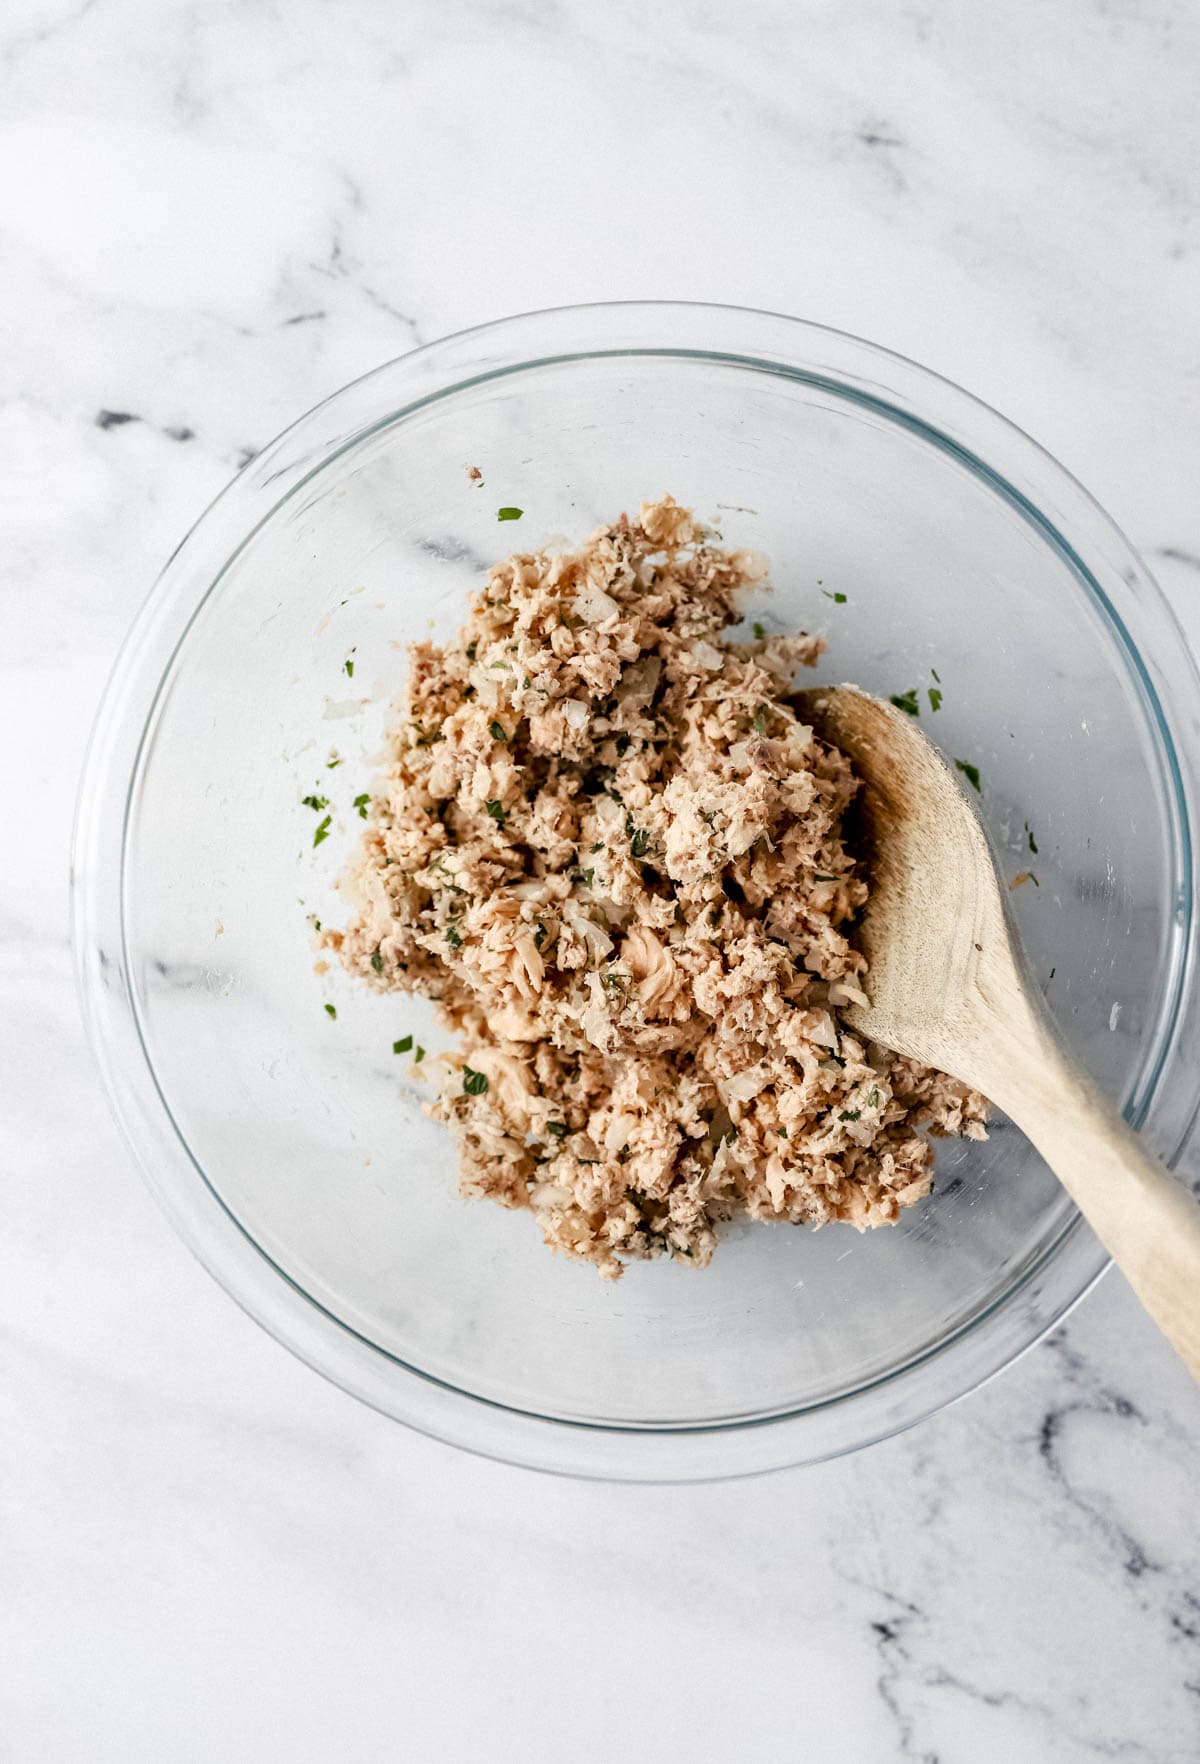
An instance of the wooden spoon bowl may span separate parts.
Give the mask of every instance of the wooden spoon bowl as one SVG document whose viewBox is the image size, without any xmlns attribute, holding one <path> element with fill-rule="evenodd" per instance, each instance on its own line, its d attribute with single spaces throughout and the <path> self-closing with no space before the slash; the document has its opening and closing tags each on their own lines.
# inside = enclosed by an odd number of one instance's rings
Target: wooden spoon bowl
<svg viewBox="0 0 1200 1764">
<path fill-rule="evenodd" d="M 960 782 L 910 716 L 848 685 L 797 693 L 797 707 L 819 736 L 846 752 L 863 782 L 872 893 L 861 922 L 860 942 L 870 964 L 866 982 L 870 1005 L 844 1007 L 843 1014 L 858 1033 L 949 1074 L 983 1092 L 1016 1123 L 1047 1162 L 1129 1281 L 1142 1304 L 1195 1376 L 1200 1380 L 1200 1205 L 1141 1142 L 1066 1049 L 1024 961 L 983 829 Z"/>
</svg>

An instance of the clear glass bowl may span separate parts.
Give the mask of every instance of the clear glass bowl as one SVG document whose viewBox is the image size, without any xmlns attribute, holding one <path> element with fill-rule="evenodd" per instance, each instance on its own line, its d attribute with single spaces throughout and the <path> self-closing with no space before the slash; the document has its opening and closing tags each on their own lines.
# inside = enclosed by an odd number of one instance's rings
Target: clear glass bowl
<svg viewBox="0 0 1200 1764">
<path fill-rule="evenodd" d="M 935 1196 L 890 1231 L 734 1227 L 707 1271 L 665 1262 L 633 1267 L 616 1287 L 544 1250 L 529 1217 L 458 1197 L 452 1148 L 390 1050 L 398 1035 L 444 1046 L 425 1006 L 315 974 L 306 915 L 338 922 L 332 879 L 360 829 L 352 799 L 368 787 L 407 641 L 450 633 L 485 565 L 509 549 L 590 528 L 666 490 L 716 524 L 728 543 L 767 550 L 776 588 L 747 611 L 775 629 L 821 628 L 830 648 L 817 677 L 890 693 L 940 682 L 943 707 L 922 722 L 947 753 L 981 768 L 983 814 L 1004 868 L 1038 875 L 1010 899 L 1062 1033 L 1165 1155 L 1178 1154 L 1198 1102 L 1190 821 L 1195 811 L 1197 685 L 1182 637 L 1142 562 L 1085 491 L 1021 432 L 944 380 L 862 341 L 772 314 L 648 303 L 536 313 L 459 335 L 390 363 L 329 399 L 268 447 L 216 501 L 168 564 L 123 651 L 100 715 L 81 796 L 75 863 L 77 953 L 86 1014 L 115 1110 L 154 1191 L 213 1275 L 277 1337 L 344 1388 L 407 1423 L 472 1449 L 550 1470 L 623 1478 L 688 1479 L 761 1470 L 854 1449 L 931 1413 L 1002 1367 L 1060 1318 L 1105 1266 L 1103 1254 L 1037 1156 L 1003 1119 L 986 1144 L 941 1144 Z M 314 851 L 313 790 L 336 804 L 331 838 Z M 525 510 L 520 526 L 497 524 L 500 504 Z"/>
</svg>

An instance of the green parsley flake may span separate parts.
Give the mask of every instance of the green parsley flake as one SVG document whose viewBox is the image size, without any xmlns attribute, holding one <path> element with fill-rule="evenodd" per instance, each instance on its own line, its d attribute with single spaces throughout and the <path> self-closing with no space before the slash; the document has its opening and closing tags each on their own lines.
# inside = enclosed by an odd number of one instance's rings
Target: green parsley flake
<svg viewBox="0 0 1200 1764">
<path fill-rule="evenodd" d="M 334 751 L 327 763 L 327 769 L 334 769 L 342 763 L 342 757 Z"/>
<path fill-rule="evenodd" d="M 934 681 L 941 685 L 940 676 L 935 668 L 931 668 L 930 672 Z"/>
<path fill-rule="evenodd" d="M 753 729 L 761 736 L 765 736 L 767 731 L 767 712 L 765 706 L 760 705 L 756 710 L 753 719 Z"/>
<path fill-rule="evenodd" d="M 872 1087 L 866 1100 L 866 1107 L 873 1109 L 878 1109 L 880 1105 L 880 1095 L 877 1087 Z"/>
<path fill-rule="evenodd" d="M 498 521 L 502 522 L 520 520 L 524 512 L 521 508 L 513 506 L 505 506 L 498 509 Z"/>
<path fill-rule="evenodd" d="M 489 1081 L 485 1074 L 473 1070 L 467 1065 L 463 1066 L 463 1089 L 466 1094 L 473 1096 L 481 1095 L 489 1089 Z"/>
<path fill-rule="evenodd" d="M 505 824 L 506 813 L 501 803 L 495 799 L 491 799 L 485 802 L 486 813 L 501 827 Z"/>
<path fill-rule="evenodd" d="M 461 947 L 462 943 L 462 939 L 455 927 L 451 926 L 446 930 L 446 939 L 451 948 L 457 949 Z"/>
<path fill-rule="evenodd" d="M 860 1109 L 842 1111 L 838 1118 L 840 1122 L 857 1121 L 860 1117 L 861 1111 Z"/>
<path fill-rule="evenodd" d="M 330 1003 L 325 1003 L 324 1009 L 327 1014 L 332 1020 L 336 1020 L 337 1016 L 337 1011 L 335 1006 Z"/>
<path fill-rule="evenodd" d="M 466 649 L 466 655 L 468 660 L 473 663 L 476 659 L 477 651 L 477 645 L 473 643 Z"/>
<path fill-rule="evenodd" d="M 366 819 L 368 815 L 368 809 L 370 801 L 370 797 L 369 793 L 362 793 L 353 800 L 353 807 L 358 811 L 360 818 Z"/>
<path fill-rule="evenodd" d="M 328 807 L 328 799 L 314 794 L 307 796 L 302 799 L 302 805 L 310 808 L 318 812 L 322 811 Z"/>
<path fill-rule="evenodd" d="M 890 703 L 910 716 L 919 717 L 919 703 L 916 689 L 912 689 L 902 694 L 891 695 Z"/>
<path fill-rule="evenodd" d="M 645 856 L 649 845 L 649 835 L 646 830 L 638 828 L 633 833 L 630 846 L 631 855 L 635 859 L 640 859 Z"/>
<path fill-rule="evenodd" d="M 973 764 L 956 758 L 954 762 L 956 768 L 964 775 L 977 793 L 981 793 L 981 780 L 979 768 Z"/>
<path fill-rule="evenodd" d="M 931 711 L 936 712 L 940 709 L 943 699 L 943 695 L 940 689 L 936 687 L 932 687 L 928 689 L 928 695 Z"/>
<path fill-rule="evenodd" d="M 352 678 L 354 674 L 354 669 L 355 665 L 353 659 L 349 657 L 344 661 L 344 670 L 347 676 Z"/>
<path fill-rule="evenodd" d="M 498 721 L 493 721 L 490 725 L 490 732 L 494 740 L 501 743 L 507 743 L 509 738 L 507 733 Z"/>
<path fill-rule="evenodd" d="M 569 1131 L 569 1125 L 564 1122 L 553 1121 L 547 1123 L 547 1132 L 552 1136 L 560 1140 L 566 1137 Z"/>
<path fill-rule="evenodd" d="M 766 635 L 765 628 L 761 622 L 755 622 L 752 628 L 754 638 L 759 641 L 764 640 Z"/>
<path fill-rule="evenodd" d="M 1036 855 L 1039 849 L 1035 838 L 1027 822 L 1024 829 L 1027 837 L 1028 847 L 1030 853 Z"/>
<path fill-rule="evenodd" d="M 323 819 L 318 825 L 314 833 L 313 844 L 314 848 L 318 847 L 329 835 L 332 815 L 326 814 Z"/>
<path fill-rule="evenodd" d="M 426 1055 L 426 1051 L 423 1046 L 418 1044 L 415 1049 L 414 1056 L 414 1063 L 418 1064 L 422 1062 Z"/>
<path fill-rule="evenodd" d="M 409 1034 L 392 1043 L 392 1050 L 394 1055 L 399 1055 L 410 1051 L 413 1046 L 413 1036 Z"/>
<path fill-rule="evenodd" d="M 822 589 L 823 596 L 838 604 L 846 604 L 848 599 L 847 595 L 843 592 L 839 591 L 832 592 Z"/>
</svg>

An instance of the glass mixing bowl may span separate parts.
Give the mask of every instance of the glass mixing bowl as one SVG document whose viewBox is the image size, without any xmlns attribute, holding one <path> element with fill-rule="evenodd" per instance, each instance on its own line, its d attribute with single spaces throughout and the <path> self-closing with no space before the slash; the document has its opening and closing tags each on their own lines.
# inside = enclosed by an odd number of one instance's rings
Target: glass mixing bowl
<svg viewBox="0 0 1200 1764">
<path fill-rule="evenodd" d="M 922 725 L 947 754 L 980 768 L 980 809 L 1005 871 L 1037 874 L 1009 898 L 1060 1030 L 1100 1083 L 1169 1158 L 1186 1138 L 1198 1102 L 1190 822 L 1195 812 L 1197 683 L 1179 630 L 1143 564 L 1086 492 L 1028 438 L 945 380 L 860 340 L 775 315 L 694 305 L 638 304 L 533 313 L 448 339 L 382 367 L 320 405 L 266 449 L 214 503 L 171 560 L 122 651 L 85 769 L 75 856 L 77 953 L 86 1015 L 115 1110 L 152 1187 L 196 1253 L 244 1308 L 314 1367 L 384 1412 L 467 1448 L 551 1470 L 624 1478 L 687 1479 L 754 1471 L 848 1451 L 927 1415 L 997 1371 L 1053 1324 L 1101 1272 L 1106 1258 L 1037 1155 L 1003 1118 L 985 1144 L 939 1144 L 935 1195 L 888 1231 L 734 1226 L 706 1271 L 666 1261 L 633 1266 L 616 1286 L 546 1251 L 529 1217 L 459 1198 L 450 1138 L 422 1115 L 422 1092 L 390 1049 L 399 1036 L 445 1046 L 425 1004 L 315 974 L 307 915 L 338 923 L 334 876 L 360 831 L 353 798 L 369 788 L 407 641 L 450 634 L 488 563 L 512 548 L 588 531 L 665 490 L 715 524 L 727 543 L 768 552 L 775 586 L 746 609 L 771 629 L 821 629 L 830 646 L 815 679 L 922 695 Z M 312 793 L 331 798 L 331 836 L 315 849 Z M 500 505 L 523 508 L 520 526 L 497 523 Z"/>
</svg>

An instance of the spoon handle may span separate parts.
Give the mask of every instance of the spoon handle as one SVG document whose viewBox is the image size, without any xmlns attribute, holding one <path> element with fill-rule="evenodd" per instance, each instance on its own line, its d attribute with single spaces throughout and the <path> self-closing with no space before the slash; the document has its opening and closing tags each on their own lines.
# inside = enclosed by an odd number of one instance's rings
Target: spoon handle
<svg viewBox="0 0 1200 1764">
<path fill-rule="evenodd" d="M 1043 1047 L 1037 1061 L 1006 1060 L 1006 1070 L 992 1094 L 1046 1160 L 1134 1290 L 1141 1303 L 1193 1375 L 1200 1382 L 1200 1204 L 1145 1145 L 1063 1049 Z"/>
</svg>

